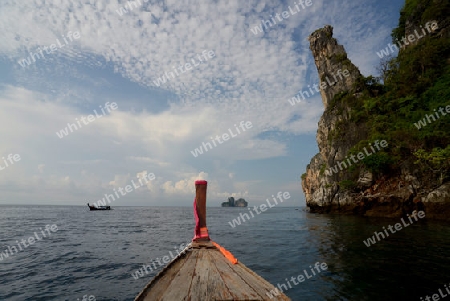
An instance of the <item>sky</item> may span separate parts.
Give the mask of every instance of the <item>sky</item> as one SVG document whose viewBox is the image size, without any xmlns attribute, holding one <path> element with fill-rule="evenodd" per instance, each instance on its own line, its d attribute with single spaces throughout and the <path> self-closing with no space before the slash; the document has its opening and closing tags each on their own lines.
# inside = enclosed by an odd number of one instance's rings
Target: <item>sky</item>
<svg viewBox="0 0 450 301">
<path fill-rule="evenodd" d="M 316 140 L 317 124 L 324 109 L 319 93 L 294 105 L 287 100 L 319 80 L 307 38 L 314 31 L 328 24 L 334 26 L 334 36 L 345 48 L 349 57 L 365 76 L 375 75 L 380 59 L 375 53 L 388 45 L 392 28 L 397 27 L 402 0 L 311 0 L 302 6 L 298 1 L 239 1 L 139 0 L 132 2 L 112 0 L 29 0 L 25 1 L 1 0 L 0 8 L 0 204 L 84 205 L 98 201 L 108 194 L 114 195 L 110 206 L 191 206 L 195 193 L 195 179 L 208 180 L 208 206 L 218 206 L 230 196 L 246 198 L 250 206 L 261 204 L 279 192 L 289 192 L 290 197 L 278 206 L 305 206 L 305 198 L 301 188 L 301 177 L 311 159 L 318 151 Z M 263 32 L 256 32 L 255 28 L 273 17 L 276 22 L 262 27 Z M 194 149 L 207 146 L 201 154 Z"/>
</svg>

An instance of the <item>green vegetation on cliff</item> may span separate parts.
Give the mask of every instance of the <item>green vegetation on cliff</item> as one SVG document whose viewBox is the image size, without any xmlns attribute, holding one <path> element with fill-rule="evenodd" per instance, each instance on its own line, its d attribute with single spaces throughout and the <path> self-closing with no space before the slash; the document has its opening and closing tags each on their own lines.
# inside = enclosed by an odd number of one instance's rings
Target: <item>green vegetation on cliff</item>
<svg viewBox="0 0 450 301">
<path fill-rule="evenodd" d="M 443 20 L 448 17 L 449 13 L 448 0 L 406 0 L 400 16 L 399 22 L 399 26 L 392 31 L 392 36 L 393 40 L 401 40 L 401 38 L 405 36 L 405 30 L 406 24 L 408 19 L 413 19 L 417 23 L 423 24 L 431 20 Z"/>
<path fill-rule="evenodd" d="M 351 122 L 361 128 L 367 137 L 351 149 L 355 152 L 371 142 L 384 139 L 389 142 L 389 147 L 366 158 L 361 164 L 377 176 L 399 172 L 403 168 L 413 171 L 431 186 L 436 186 L 450 180 L 450 115 L 445 108 L 450 105 L 450 40 L 447 27 L 444 33 L 441 26 L 449 26 L 450 1 L 416 0 L 407 0 L 401 14 L 399 26 L 392 31 L 393 42 L 395 43 L 407 34 L 406 24 L 422 25 L 435 19 L 440 26 L 438 30 L 399 52 L 398 56 L 382 63 L 381 77 L 385 82 L 371 76 L 359 78 L 354 91 L 337 94 L 327 110 L 339 113 L 339 109 L 348 105 L 351 109 Z M 354 189 L 352 182 L 357 179 L 359 173 L 352 173 L 349 169 L 346 176 L 340 178 L 343 188 Z M 341 135 L 346 129 L 337 127 L 329 138 L 330 144 L 333 139 L 346 139 Z"/>
</svg>

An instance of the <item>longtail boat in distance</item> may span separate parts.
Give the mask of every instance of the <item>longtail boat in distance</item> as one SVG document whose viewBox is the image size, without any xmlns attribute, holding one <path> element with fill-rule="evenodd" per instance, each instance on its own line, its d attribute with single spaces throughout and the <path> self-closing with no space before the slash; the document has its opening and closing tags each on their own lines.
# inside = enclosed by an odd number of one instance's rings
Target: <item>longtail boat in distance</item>
<svg viewBox="0 0 450 301">
<path fill-rule="evenodd" d="M 89 207 L 90 211 L 101 210 L 111 210 L 111 207 L 109 206 L 100 206 L 96 207 L 95 205 L 89 205 L 89 203 L 87 203 L 88 207 Z"/>
<path fill-rule="evenodd" d="M 206 202 L 207 182 L 203 180 L 195 181 L 196 193 L 194 204 L 194 215 L 196 224 L 192 243 L 151 280 L 134 301 L 177 301 L 181 300 L 198 301 L 221 300 L 277 300 L 290 301 L 291 299 L 282 293 L 267 281 L 241 263 L 228 251 L 210 239 L 206 223 Z"/>
</svg>

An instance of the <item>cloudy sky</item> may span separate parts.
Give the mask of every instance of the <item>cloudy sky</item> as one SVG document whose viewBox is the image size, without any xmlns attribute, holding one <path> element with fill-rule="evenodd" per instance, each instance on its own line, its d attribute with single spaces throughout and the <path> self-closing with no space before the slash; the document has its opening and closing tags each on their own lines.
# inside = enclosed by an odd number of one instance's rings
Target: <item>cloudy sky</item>
<svg viewBox="0 0 450 301">
<path fill-rule="evenodd" d="M 390 30 L 396 26 L 403 0 L 311 0 L 312 4 L 304 8 L 294 1 L 239 1 L 139 0 L 134 4 L 119 0 L 1 0 L 0 5 L 0 178 L 0 204 L 37 204 L 84 205 L 87 201 L 94 202 L 134 182 L 136 186 L 116 199 L 111 205 L 191 206 L 194 195 L 194 180 L 208 179 L 208 205 L 217 206 L 229 196 L 244 197 L 253 205 L 262 203 L 274 193 L 288 191 L 293 196 L 282 205 L 301 206 L 305 204 L 300 178 L 311 158 L 318 151 L 315 136 L 318 121 L 324 109 L 319 94 L 293 106 L 287 100 L 299 91 L 319 81 L 307 39 L 311 32 L 328 24 L 334 26 L 334 34 L 364 75 L 375 74 L 379 59 L 376 53 L 390 42 Z M 279 13 L 289 10 L 289 5 L 294 13 L 255 35 L 251 29 Z M 196 156 L 191 153 L 205 142 L 212 143 L 212 149 Z M 211 139 L 232 131 L 234 136 L 213 146 Z M 237 134 L 236 126 L 242 121 L 251 123 L 252 127 Z M 153 173 L 156 178 L 141 186 L 137 179 Z M 164 83 L 157 80 L 164 75 L 169 76 Z"/>
</svg>

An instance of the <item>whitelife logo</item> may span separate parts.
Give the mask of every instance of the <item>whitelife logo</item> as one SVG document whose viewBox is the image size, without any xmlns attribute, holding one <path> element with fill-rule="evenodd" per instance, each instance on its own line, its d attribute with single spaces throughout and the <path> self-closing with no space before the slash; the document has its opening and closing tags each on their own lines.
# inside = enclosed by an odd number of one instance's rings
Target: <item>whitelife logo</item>
<svg viewBox="0 0 450 301">
<path fill-rule="evenodd" d="M 200 62 L 201 63 L 196 63 L 195 59 L 193 58 L 191 59 L 192 65 L 189 63 L 181 64 L 178 68 L 174 66 L 173 67 L 173 71 L 176 73 L 170 72 L 172 71 L 166 72 L 155 80 L 153 80 L 153 83 L 158 87 L 163 84 L 170 80 L 170 77 L 175 80 L 175 77 L 185 73 L 190 70 L 192 70 L 193 65 L 195 67 L 201 65 L 199 64 L 205 62 L 200 58 L 203 57 L 206 63 L 208 60 L 206 53 L 210 59 L 214 57 L 215 55 L 214 51 L 210 50 L 208 52 L 204 50 L 201 57 L 198 53 L 197 57 Z M 179 74 L 177 70 L 177 68 L 180 72 Z M 184 66 L 185 70 L 182 70 Z"/>
<path fill-rule="evenodd" d="M 337 83 L 338 79 L 343 80 L 342 74 L 345 78 L 346 78 L 350 76 L 350 72 L 346 69 L 342 70 L 340 69 L 336 71 L 336 74 L 333 74 L 334 81 L 332 83 L 327 75 L 325 78 L 325 81 L 321 81 L 320 84 L 314 84 L 313 87 L 316 92 L 321 92 L 319 91 L 325 89 L 329 86 L 331 87 Z M 310 93 L 307 91 L 302 90 L 293 97 L 290 99 L 288 99 L 289 103 L 293 106 L 297 103 L 299 103 L 309 97 L 313 96 L 316 93 L 312 90 L 310 85 L 308 85 L 309 91 Z M 299 99 L 301 95 L 302 99 Z M 319 88 L 320 85 L 320 89 Z"/>
<path fill-rule="evenodd" d="M 417 32 L 417 28 L 415 31 L 414 29 L 414 34 L 411 34 L 402 38 L 401 41 L 403 41 L 403 46 L 401 42 L 397 40 L 397 45 L 389 43 L 387 47 L 379 52 L 376 52 L 380 59 L 391 54 L 406 46 L 411 45 L 407 42 L 413 43 L 419 40 L 427 35 L 427 34 L 432 32 L 438 29 L 438 25 L 436 21 L 426 22 L 425 27 L 427 31 L 421 26 L 420 26 L 422 30 L 423 35 L 422 36 Z"/>
<path fill-rule="evenodd" d="M 191 246 L 190 243 L 186 244 L 182 243 L 179 247 L 175 247 L 177 254 L 175 257 L 171 250 L 169 252 L 171 259 L 167 255 L 162 257 L 162 258 L 156 258 L 156 260 L 153 260 L 151 264 L 147 265 L 143 264 L 142 268 L 133 273 L 131 273 L 132 277 L 136 280 L 144 276 L 144 275 L 149 273 L 147 269 L 149 269 L 151 273 L 152 271 L 157 270 L 157 268 L 155 264 L 157 262 L 159 266 L 160 267 L 170 262 L 170 260 L 174 260 L 177 256 L 185 253 L 191 250 Z M 153 267 L 150 265 L 153 264 Z"/>
<path fill-rule="evenodd" d="M 414 124 L 418 130 L 419 130 L 427 125 L 427 120 L 429 125 L 430 124 L 438 119 L 440 119 L 439 113 L 434 109 L 434 115 L 425 115 L 426 117 Z M 438 110 L 441 114 L 443 116 L 447 116 L 445 115 L 450 114 L 450 105 L 445 106 L 445 110 L 447 113 L 444 112 L 444 107 L 440 107 Z M 432 118 L 432 122 L 431 120 Z"/>
<path fill-rule="evenodd" d="M 242 223 L 246 221 L 245 217 L 248 220 L 252 219 L 250 217 L 247 213 L 240 213 L 240 215 L 231 222 L 228 222 L 232 228 L 235 228 L 237 225 L 241 225 L 241 220 L 242 218 Z M 260 211 L 259 212 L 257 206 L 252 207 L 254 208 L 248 208 L 252 217 L 253 218 L 254 218 L 254 214 L 251 210 L 253 209 L 254 212 L 259 215 L 260 214 L 268 209 L 266 205 L 262 203 L 259 207 Z M 285 200 L 289 199 L 291 197 L 290 196 L 289 192 L 280 192 L 282 191 L 278 192 L 277 197 L 280 201 L 281 203 Z M 269 208 L 275 207 L 278 203 L 277 200 L 273 194 L 272 197 L 275 203 L 273 206 L 267 197 L 266 201 Z"/>
<path fill-rule="evenodd" d="M 283 284 L 277 284 L 277 288 L 274 289 L 269 292 L 266 292 L 266 295 L 271 299 L 275 296 L 279 296 L 280 292 L 282 293 L 288 290 L 288 285 L 290 290 L 292 287 L 290 282 L 291 280 L 294 285 L 297 285 L 303 282 L 307 279 L 309 279 L 315 276 L 316 274 L 315 269 L 319 273 L 328 269 L 328 267 L 326 263 L 322 263 L 316 262 L 314 266 L 314 268 L 310 265 L 309 267 L 312 275 L 310 275 L 306 270 L 302 271 L 304 272 L 304 277 L 302 273 L 296 277 L 292 276 L 289 281 L 286 277 L 285 279 L 287 284 L 281 283 Z M 295 281 L 298 280 L 298 282 Z"/>
<path fill-rule="evenodd" d="M 228 133 L 224 133 L 220 136 L 218 135 L 217 134 L 215 138 L 210 137 L 211 141 L 214 145 L 215 148 L 216 146 L 217 147 L 216 141 L 220 143 L 221 144 L 236 136 L 241 133 L 238 127 L 234 124 L 237 134 L 233 136 L 233 133 L 231 129 L 227 129 L 230 134 L 229 136 Z M 208 150 L 207 146 L 209 146 L 210 151 L 213 147 L 209 142 L 203 142 L 200 146 L 199 148 L 195 148 L 195 150 L 190 152 L 194 157 L 198 157 L 201 154 L 203 154 L 203 149 L 206 153 Z M 248 129 L 252 128 L 252 123 L 248 120 L 244 125 L 244 121 L 241 121 L 239 125 L 243 132 L 245 132 L 247 128 Z M 222 142 L 220 139 L 221 137 L 223 140 Z"/>
<path fill-rule="evenodd" d="M 426 297 L 420 297 L 420 300 L 423 301 L 438 301 L 442 299 L 440 298 L 444 298 L 448 296 L 448 295 L 442 292 L 441 288 L 438 289 L 439 294 L 433 294 L 431 297 L 427 295 Z M 446 290 L 449 295 L 450 293 L 449 287 L 445 284 L 444 283 L 445 290 Z M 424 298 L 426 299 L 423 299 Z"/>
<path fill-rule="evenodd" d="M 380 242 L 380 236 L 384 239 L 389 236 L 389 234 L 387 230 L 383 225 L 384 235 L 383 232 L 377 232 L 375 231 L 373 236 L 362 242 L 368 247 L 377 243 L 376 242 L 375 236 Z M 393 234 L 402 229 L 402 225 L 405 227 L 409 226 L 411 224 L 405 223 L 405 222 L 403 218 L 400 219 L 403 224 L 398 223 L 397 223 L 393 226 L 389 225 L 388 228 L 392 235 Z M 417 216 L 421 219 L 425 217 L 425 213 L 426 212 L 422 211 L 417 212 L 416 210 L 411 213 L 411 217 L 408 213 L 407 216 L 412 225 L 413 221 L 414 222 L 411 218 L 412 216 L 417 222 L 418 220 Z M 392 229 L 395 228 L 395 230 Z"/>
<path fill-rule="evenodd" d="M 133 187 L 130 185 L 126 185 L 123 189 L 123 187 L 119 187 L 117 190 L 120 192 L 121 196 L 125 196 L 128 193 L 132 192 L 134 187 L 135 190 L 145 185 L 150 181 L 154 180 L 155 178 L 155 174 L 153 173 L 149 173 L 147 174 L 145 170 L 145 174 L 142 176 L 138 177 L 138 180 L 141 185 L 137 185 L 134 181 L 135 180 L 131 180 L 131 184 L 133 185 Z M 94 203 L 97 207 L 106 205 L 107 201 L 109 205 L 113 200 L 114 202 L 116 199 L 113 194 L 107 194 L 105 193 L 103 198 Z M 116 190 L 115 187 L 113 190 L 118 200 L 120 196 Z M 143 182 L 142 184 L 142 180 L 146 183 L 144 184 Z"/>
<path fill-rule="evenodd" d="M 349 159 L 347 155 L 345 158 L 348 164 L 348 165 L 344 162 L 345 160 L 341 162 L 341 161 L 332 167 L 329 168 L 329 170 L 325 170 L 325 175 L 330 176 L 334 173 L 338 174 L 339 170 L 339 168 L 342 172 L 344 166 L 344 168 L 351 167 L 352 163 L 350 160 L 351 158 L 354 163 L 356 163 L 360 162 L 357 160 L 364 160 L 366 157 L 366 155 L 369 156 L 375 153 L 376 151 L 372 145 L 370 142 L 369 145 L 373 153 L 368 152 L 365 146 L 363 149 L 365 153 L 361 152 L 360 152 L 355 156 L 356 155 L 351 154 Z M 380 149 L 381 151 L 380 146 L 384 148 L 388 146 L 388 144 L 386 140 L 381 140 L 383 141 L 375 140 L 374 145 L 379 152 Z M 359 158 L 357 159 L 355 157 Z"/>
<path fill-rule="evenodd" d="M 299 5 L 304 9 L 312 5 L 312 0 L 301 0 L 297 2 L 294 2 L 295 8 L 297 9 L 296 11 L 291 8 L 292 7 L 288 5 L 289 11 L 284 11 L 280 14 L 279 13 L 275 14 L 275 16 L 279 22 L 283 21 L 283 19 L 288 19 L 291 15 L 295 15 L 301 11 Z M 268 20 L 261 20 L 261 24 L 260 25 L 250 29 L 254 35 L 264 32 L 263 28 L 263 24 L 265 29 L 265 30 L 277 24 L 277 23 L 272 15 L 270 15 L 273 24 Z M 280 15 L 281 15 L 282 18 L 280 18 Z"/>
<path fill-rule="evenodd" d="M 27 66 L 31 65 L 32 62 L 36 62 L 36 58 L 38 59 L 45 58 L 45 56 L 43 52 L 43 50 L 47 53 L 47 54 L 51 54 L 53 52 L 57 51 L 58 49 L 55 44 L 51 44 L 49 47 L 45 46 L 44 46 L 42 51 L 40 47 L 36 50 L 36 53 L 30 52 L 28 57 L 18 62 L 24 69 Z M 80 33 L 76 30 L 73 34 L 72 31 L 68 31 L 66 38 L 63 34 L 62 36 L 65 43 L 65 44 L 62 45 L 58 38 L 56 41 L 60 49 L 64 47 L 70 43 L 65 39 L 68 38 L 72 43 L 73 39 L 79 39 L 80 37 Z M 49 53 L 49 49 L 50 47 L 50 51 Z"/>
<path fill-rule="evenodd" d="M 21 159 L 19 154 L 10 154 L 6 157 L 8 158 L 6 160 L 4 156 L 3 158 L 2 156 L 3 162 L 5 166 L 2 166 L 1 162 L 0 165 L 0 170 L 3 170 L 12 165 L 16 162 L 20 161 Z M 9 161 L 10 164 L 9 165 L 7 161 Z"/>
<path fill-rule="evenodd" d="M 116 11 L 119 16 L 122 16 L 135 8 L 137 8 L 142 5 L 141 1 L 139 0 L 135 0 L 137 1 L 127 1 L 127 4 L 123 6 L 122 6 L 117 10 Z M 143 3 L 146 3 L 150 0 L 143 0 Z M 126 6 L 128 6 L 128 11 L 126 7 Z M 134 5 L 134 7 L 131 6 Z"/>
<path fill-rule="evenodd" d="M 52 225 L 46 225 L 45 230 L 42 230 L 42 228 L 39 228 L 43 237 L 41 239 L 38 234 L 38 233 L 34 232 L 34 237 L 32 236 L 27 239 L 27 240 L 23 239 L 19 242 L 20 241 L 16 241 L 18 247 L 19 247 L 20 251 L 22 251 L 22 244 L 24 249 L 32 245 L 37 241 L 39 241 L 43 238 L 47 237 L 44 231 L 47 231 L 48 235 L 48 236 L 52 236 L 50 231 L 54 232 L 58 231 L 56 223 Z M 3 252 L 0 252 L 0 261 L 2 261 L 10 256 L 19 252 L 15 246 L 8 246 L 8 249 Z M 27 244 L 28 241 L 28 246 Z"/>
<path fill-rule="evenodd" d="M 99 106 L 101 109 L 102 115 L 98 115 L 97 111 L 95 110 L 94 109 L 95 116 L 91 114 L 86 117 L 85 116 L 81 116 L 80 118 L 84 125 L 86 125 L 106 115 L 105 108 L 109 114 L 111 110 L 115 110 L 118 108 L 117 103 L 113 102 L 110 105 L 109 102 L 106 102 L 103 108 L 101 105 Z M 75 118 L 76 122 L 77 122 L 78 126 L 74 123 L 67 123 L 67 127 L 63 128 L 55 134 L 61 139 L 68 135 L 70 129 L 70 133 L 72 133 L 82 127 L 80 120 L 77 119 L 79 118 Z"/>
</svg>

